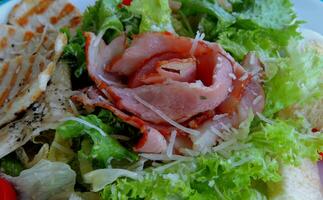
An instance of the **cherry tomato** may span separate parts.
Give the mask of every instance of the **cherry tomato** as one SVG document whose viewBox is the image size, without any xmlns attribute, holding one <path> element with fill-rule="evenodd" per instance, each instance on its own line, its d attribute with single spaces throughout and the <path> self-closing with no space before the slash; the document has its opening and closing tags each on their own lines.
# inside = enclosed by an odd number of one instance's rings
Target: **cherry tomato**
<svg viewBox="0 0 323 200">
<path fill-rule="evenodd" d="M 129 6 L 131 4 L 132 0 L 123 0 L 122 3 L 123 4 Z"/>
<path fill-rule="evenodd" d="M 319 129 L 317 128 L 312 128 L 312 132 L 314 133 L 319 132 Z"/>
<path fill-rule="evenodd" d="M 16 192 L 14 188 L 11 183 L 6 180 L 2 178 L 0 178 L 0 200 L 17 200 L 17 197 Z"/>
</svg>

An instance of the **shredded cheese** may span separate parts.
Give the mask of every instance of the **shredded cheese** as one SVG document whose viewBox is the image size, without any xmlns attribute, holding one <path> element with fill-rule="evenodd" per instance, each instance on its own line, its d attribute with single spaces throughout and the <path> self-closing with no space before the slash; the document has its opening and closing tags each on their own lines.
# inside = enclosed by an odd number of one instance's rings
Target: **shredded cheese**
<svg viewBox="0 0 323 200">
<path fill-rule="evenodd" d="M 260 96 L 258 96 L 253 100 L 252 104 L 255 105 L 256 105 L 262 100 L 262 96 L 258 95 Z"/>
<path fill-rule="evenodd" d="M 161 166 L 153 169 L 153 171 L 159 172 L 163 172 L 165 170 L 181 162 L 180 160 L 176 160 L 178 161 L 171 162 L 167 164 Z"/>
<path fill-rule="evenodd" d="M 169 158 L 170 157 L 173 155 L 173 151 L 176 138 L 177 132 L 178 131 L 174 130 L 171 132 L 171 134 L 168 147 L 167 146 L 166 154 Z"/>
<path fill-rule="evenodd" d="M 236 80 L 237 78 L 234 73 L 230 73 L 228 74 L 231 79 L 232 77 L 232 80 Z"/>
<path fill-rule="evenodd" d="M 222 114 L 216 115 L 213 117 L 213 121 L 217 121 L 229 115 L 227 114 L 229 113 L 226 113 Z"/>
<path fill-rule="evenodd" d="M 60 121 L 75 121 L 80 123 L 84 125 L 94 129 L 98 131 L 102 136 L 106 136 L 106 134 L 103 130 L 96 126 L 95 126 L 92 124 L 82 119 L 75 117 L 66 117 L 68 118 L 64 118 L 64 119 Z"/>
<path fill-rule="evenodd" d="M 194 136 L 196 136 L 200 135 L 200 132 L 196 130 L 185 127 L 178 123 L 173 120 L 155 107 L 144 100 L 138 96 L 136 95 L 134 95 L 134 97 L 137 101 L 145 106 L 151 110 L 155 113 L 160 117 L 170 124 L 179 129 Z"/>
<path fill-rule="evenodd" d="M 123 86 L 121 87 L 125 86 L 121 84 L 110 80 L 108 80 L 100 74 L 97 76 L 104 82 L 109 85 L 119 86 Z"/>
<path fill-rule="evenodd" d="M 256 114 L 259 118 L 261 120 L 269 124 L 274 124 L 274 121 L 271 120 L 265 117 L 265 116 L 258 112 L 256 112 Z"/>
<path fill-rule="evenodd" d="M 98 46 L 101 41 L 102 38 L 105 33 L 105 31 L 103 31 L 99 32 L 99 33 L 95 39 L 93 43 L 93 46 L 96 47 Z"/>
<path fill-rule="evenodd" d="M 236 162 L 234 162 L 233 161 L 232 166 L 235 167 L 242 165 L 247 162 L 251 160 L 252 158 L 251 157 L 247 157 L 247 158 L 242 159 Z"/>
<path fill-rule="evenodd" d="M 244 81 L 245 80 L 249 77 L 249 72 L 248 74 L 247 72 L 243 74 L 239 79 L 240 81 Z"/>
<path fill-rule="evenodd" d="M 199 40 L 200 41 L 204 39 L 205 35 L 204 33 L 199 33 L 201 32 L 197 31 L 196 35 L 192 43 L 192 46 L 190 52 L 191 55 L 194 56 Z"/>
<path fill-rule="evenodd" d="M 217 146 L 213 147 L 213 151 L 217 152 L 218 151 L 224 150 L 230 146 L 236 143 L 237 141 L 234 139 L 232 139 L 221 143 Z"/>
<path fill-rule="evenodd" d="M 72 110 L 72 111 L 75 115 L 79 115 L 79 113 L 75 105 L 71 99 L 68 100 L 68 101 Z"/>
</svg>

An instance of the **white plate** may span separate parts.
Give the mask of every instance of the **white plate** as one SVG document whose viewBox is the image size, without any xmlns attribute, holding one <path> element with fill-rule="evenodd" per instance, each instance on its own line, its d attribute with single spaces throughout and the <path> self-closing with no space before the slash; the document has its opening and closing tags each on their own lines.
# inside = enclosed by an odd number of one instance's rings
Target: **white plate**
<svg viewBox="0 0 323 200">
<path fill-rule="evenodd" d="M 299 19 L 302 20 L 306 21 L 306 23 L 302 25 L 302 27 L 311 29 L 322 34 L 323 34 L 323 26 L 321 25 L 323 21 L 323 0 L 291 0 L 293 1 L 295 5 L 295 9 L 298 14 Z M 20 0 L 6 0 L 3 2 L 7 2 L 0 5 L 0 23 L 5 23 L 7 19 L 7 16 L 11 9 L 16 3 L 20 1 Z M 77 6 L 81 11 L 84 11 L 87 6 L 92 4 L 96 1 L 94 0 L 70 0 L 73 4 Z"/>
</svg>

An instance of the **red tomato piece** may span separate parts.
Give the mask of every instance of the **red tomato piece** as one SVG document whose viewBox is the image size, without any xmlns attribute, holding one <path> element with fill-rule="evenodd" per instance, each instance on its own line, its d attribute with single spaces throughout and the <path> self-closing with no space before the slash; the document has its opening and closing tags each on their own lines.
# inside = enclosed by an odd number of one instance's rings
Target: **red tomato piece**
<svg viewBox="0 0 323 200">
<path fill-rule="evenodd" d="M 123 0 L 122 4 L 123 3 L 125 5 L 129 6 L 131 4 L 132 0 Z"/>
<path fill-rule="evenodd" d="M 6 180 L 2 178 L 0 178 L 0 200 L 16 200 L 17 198 L 16 192 L 14 188 L 11 183 Z"/>
</svg>

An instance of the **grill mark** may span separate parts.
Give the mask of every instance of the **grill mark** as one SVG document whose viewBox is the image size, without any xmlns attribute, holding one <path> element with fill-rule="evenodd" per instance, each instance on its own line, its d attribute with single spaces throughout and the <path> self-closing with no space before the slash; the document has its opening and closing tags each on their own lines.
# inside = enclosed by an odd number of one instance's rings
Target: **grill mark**
<svg viewBox="0 0 323 200">
<path fill-rule="evenodd" d="M 31 56 L 29 60 L 29 66 L 24 78 L 23 81 L 25 84 L 29 83 L 29 81 L 30 81 L 33 70 L 33 66 L 35 61 L 35 56 Z"/>
<path fill-rule="evenodd" d="M 0 41 L 0 49 L 4 49 L 8 46 L 8 42 L 7 37 L 3 37 Z"/>
<path fill-rule="evenodd" d="M 54 25 L 58 23 L 61 19 L 68 15 L 75 10 L 75 7 L 71 4 L 69 3 L 68 2 L 60 12 L 57 17 L 55 16 L 54 16 L 50 18 L 50 22 Z"/>
<path fill-rule="evenodd" d="M 23 15 L 17 19 L 17 23 L 21 26 L 25 26 L 27 25 L 29 21 L 29 17 L 35 14 L 41 14 L 45 12 L 52 3 L 54 3 L 54 0 L 42 0 L 37 4 L 39 5 L 36 5 L 29 10 Z"/>
<path fill-rule="evenodd" d="M 30 31 L 26 31 L 24 35 L 24 39 L 23 40 L 28 42 L 34 37 L 34 33 Z"/>
<path fill-rule="evenodd" d="M 3 67 L 1 71 L 0 72 L 0 85 L 2 83 L 3 79 L 8 71 L 9 67 L 9 64 L 7 63 L 3 63 Z"/>
<path fill-rule="evenodd" d="M 45 63 L 44 62 L 40 62 L 39 65 L 41 73 L 43 70 L 44 72 L 45 67 Z"/>
<path fill-rule="evenodd" d="M 50 43 L 49 49 L 53 49 L 55 46 L 55 44 L 53 42 L 51 45 Z"/>
<path fill-rule="evenodd" d="M 44 29 L 44 25 L 39 25 L 41 26 L 36 27 L 36 32 L 39 33 L 43 33 Z"/>
<path fill-rule="evenodd" d="M 23 84 L 25 85 L 30 83 L 28 82 L 32 79 L 31 78 L 33 67 L 35 60 L 35 56 L 31 56 L 29 60 L 29 65 L 25 75 L 23 79 L 22 78 L 22 83 L 19 84 L 25 83 Z M 14 99 L 22 95 L 25 91 L 26 90 L 21 88 L 23 88 L 23 85 L 19 85 L 20 91 L 15 95 Z M 9 110 L 12 106 L 14 101 L 10 101 L 7 105 L 7 107 Z"/>
<path fill-rule="evenodd" d="M 80 24 L 81 20 L 81 16 L 77 16 L 73 18 L 70 20 L 70 28 L 73 28 Z"/>
<path fill-rule="evenodd" d="M 22 61 L 21 59 L 20 62 L 15 66 L 15 70 L 12 77 L 11 78 L 11 79 L 8 86 L 2 94 L 0 98 L 0 107 L 2 107 L 6 100 L 10 92 L 10 91 L 15 84 L 18 77 L 18 75 L 21 69 Z"/>
<path fill-rule="evenodd" d="M 8 35 L 11 36 L 15 34 L 16 30 L 14 28 L 10 27 L 8 27 Z"/>
</svg>

